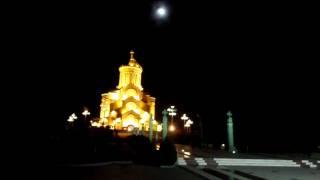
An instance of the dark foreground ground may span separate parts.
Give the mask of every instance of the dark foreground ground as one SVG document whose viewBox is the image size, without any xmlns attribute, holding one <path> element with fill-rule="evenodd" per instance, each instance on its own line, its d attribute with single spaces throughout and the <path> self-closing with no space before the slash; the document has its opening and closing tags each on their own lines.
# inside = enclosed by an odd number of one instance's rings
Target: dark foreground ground
<svg viewBox="0 0 320 180">
<path fill-rule="evenodd" d="M 168 168 L 164 168 L 149 166 L 133 164 L 129 164 L 127 165 L 109 165 L 98 167 L 66 167 L 52 168 L 45 174 L 39 176 L 36 178 L 43 179 L 65 179 L 88 180 L 130 180 L 165 180 L 163 179 L 170 180 L 197 180 L 201 178 L 183 169 L 178 167 Z"/>
</svg>

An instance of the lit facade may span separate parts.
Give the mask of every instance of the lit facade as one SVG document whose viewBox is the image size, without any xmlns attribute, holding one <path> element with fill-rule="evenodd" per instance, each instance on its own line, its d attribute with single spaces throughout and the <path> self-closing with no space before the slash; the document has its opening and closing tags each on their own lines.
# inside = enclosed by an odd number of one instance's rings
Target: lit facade
<svg viewBox="0 0 320 180">
<path fill-rule="evenodd" d="M 116 90 L 105 93 L 101 95 L 100 116 L 99 122 L 95 125 L 102 126 L 110 126 L 111 129 L 124 130 L 130 131 L 136 128 L 136 129 L 148 131 L 149 129 L 149 122 L 151 118 L 155 119 L 155 98 L 143 92 L 143 88 L 141 84 L 143 70 L 134 57 L 134 53 L 132 50 L 130 53 L 130 59 L 128 65 L 123 65 L 119 68 L 120 74 L 119 79 L 119 83 Z M 157 128 L 158 123 L 153 119 L 153 125 L 155 131 Z"/>
</svg>

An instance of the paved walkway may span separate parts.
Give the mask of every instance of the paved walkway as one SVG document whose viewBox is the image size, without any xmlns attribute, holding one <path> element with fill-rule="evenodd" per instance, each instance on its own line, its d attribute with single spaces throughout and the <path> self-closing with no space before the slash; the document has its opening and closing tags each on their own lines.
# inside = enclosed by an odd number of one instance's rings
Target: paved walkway
<svg viewBox="0 0 320 180">
<path fill-rule="evenodd" d="M 301 168 L 305 168 L 320 169 L 320 161 L 302 160 L 298 161 L 294 160 L 269 159 L 253 159 L 231 158 L 210 158 L 194 157 L 190 158 L 178 157 L 177 164 L 177 165 L 184 166 L 202 166 L 204 167 L 209 166 L 214 167 L 223 166 L 221 167 L 228 166 L 236 166 L 257 167 L 284 167 Z"/>
<path fill-rule="evenodd" d="M 277 180 L 320 180 L 320 160 L 311 159 L 293 158 L 286 157 L 282 158 L 260 154 L 252 154 L 240 153 L 232 154 L 225 151 L 213 151 L 209 149 L 201 149 L 183 145 L 176 145 L 178 156 L 177 165 L 184 168 L 189 171 L 200 174 L 208 179 L 227 179 L 250 180 L 264 180 L 268 179 Z"/>
<path fill-rule="evenodd" d="M 294 158 L 295 159 L 283 158 L 283 159 L 270 156 L 266 156 L 262 154 L 252 154 L 240 153 L 232 154 L 225 151 L 220 150 L 216 150 L 193 148 L 187 145 L 176 145 L 178 155 L 178 159 L 177 164 L 180 165 L 203 166 L 255 166 L 260 167 L 258 166 L 269 167 L 298 167 L 320 169 L 320 160 L 316 160 L 312 159 L 313 160 Z"/>
</svg>

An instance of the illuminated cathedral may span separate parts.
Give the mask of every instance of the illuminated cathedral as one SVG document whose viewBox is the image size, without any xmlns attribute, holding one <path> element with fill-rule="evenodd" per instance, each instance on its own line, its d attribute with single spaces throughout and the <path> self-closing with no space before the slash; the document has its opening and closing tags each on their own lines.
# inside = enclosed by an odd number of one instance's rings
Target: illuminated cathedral
<svg viewBox="0 0 320 180">
<path fill-rule="evenodd" d="M 94 122 L 93 126 L 105 126 L 103 127 L 109 126 L 111 129 L 131 131 L 135 129 L 137 130 L 148 131 L 150 126 L 149 125 L 150 120 L 152 120 L 154 130 L 156 130 L 158 123 L 154 120 L 155 114 L 155 98 L 143 92 L 143 88 L 141 84 L 143 68 L 140 66 L 134 57 L 134 53 L 132 50 L 130 53 L 130 59 L 128 65 L 123 65 L 119 67 L 120 74 L 119 79 L 119 83 L 115 90 L 107 93 L 103 93 L 101 98 L 100 113 L 100 117 L 98 122 Z"/>
</svg>

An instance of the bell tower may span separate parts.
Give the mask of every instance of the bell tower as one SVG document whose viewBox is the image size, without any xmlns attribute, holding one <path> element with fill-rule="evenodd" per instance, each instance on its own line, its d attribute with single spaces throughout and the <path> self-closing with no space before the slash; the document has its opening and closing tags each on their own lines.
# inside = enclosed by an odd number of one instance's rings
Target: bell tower
<svg viewBox="0 0 320 180">
<path fill-rule="evenodd" d="M 117 87 L 119 89 L 125 88 L 130 85 L 136 88 L 140 91 L 143 90 L 141 83 L 141 78 L 143 69 L 142 68 L 138 63 L 134 57 L 134 51 L 131 50 L 130 53 L 130 59 L 128 65 L 121 66 L 119 69 L 120 73 L 119 83 Z"/>
</svg>

